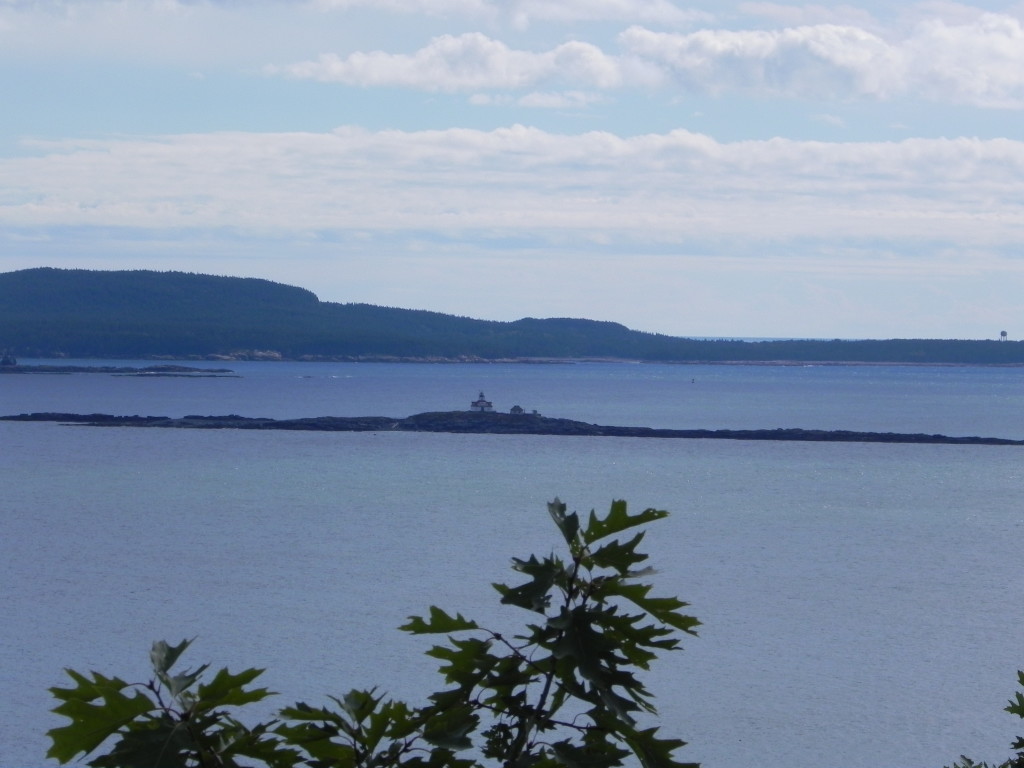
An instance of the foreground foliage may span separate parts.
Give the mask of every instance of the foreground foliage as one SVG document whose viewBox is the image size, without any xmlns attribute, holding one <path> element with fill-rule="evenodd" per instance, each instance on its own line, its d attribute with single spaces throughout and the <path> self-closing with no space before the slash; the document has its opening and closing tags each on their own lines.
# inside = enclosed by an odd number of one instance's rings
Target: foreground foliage
<svg viewBox="0 0 1024 768">
<path fill-rule="evenodd" d="M 970 758 L 964 755 L 949 768 L 1024 768 L 1024 737 L 1017 737 L 1011 748 L 1017 751 L 1016 755 L 1008 760 L 997 765 L 984 762 L 976 763 Z M 1024 693 L 1017 691 L 1004 710 L 1024 720 Z M 1018 671 L 1018 683 L 1024 690 L 1024 671 Z"/>
<path fill-rule="evenodd" d="M 474 768 L 478 766 L 612 768 L 636 759 L 645 768 L 694 768 L 676 761 L 673 753 L 685 742 L 660 736 L 657 728 L 639 724 L 641 719 L 656 714 L 651 694 L 636 674 L 649 669 L 659 652 L 678 649 L 682 634 L 695 635 L 698 620 L 681 612 L 687 605 L 676 598 L 656 597 L 641 579 L 652 572 L 641 566 L 648 556 L 638 551 L 645 532 L 636 528 L 665 517 L 667 512 L 651 509 L 630 515 L 625 502 L 615 501 L 605 518 L 592 512 L 585 521 L 556 499 L 548 509 L 568 548 L 568 557 L 513 559 L 513 568 L 525 579 L 516 585 L 494 584 L 502 603 L 526 610 L 530 617 L 521 632 L 510 638 L 432 605 L 426 617 L 411 617 L 401 630 L 446 637 L 426 653 L 439 660 L 444 686 L 418 708 L 369 690 L 353 690 L 319 707 L 300 702 L 280 710 L 277 719 L 246 727 L 235 710 L 271 695 L 266 689 L 249 687 L 264 670 L 248 669 L 235 675 L 223 668 L 207 683 L 200 682 L 207 665 L 175 674 L 172 669 L 192 641 L 154 643 L 151 655 L 154 677 L 146 684 L 66 670 L 75 685 L 50 690 L 61 703 L 54 710 L 72 722 L 49 732 L 53 745 L 47 754 L 63 763 L 101 751 L 87 765 L 105 768 L 174 768 L 247 766 L 333 768 Z"/>
</svg>

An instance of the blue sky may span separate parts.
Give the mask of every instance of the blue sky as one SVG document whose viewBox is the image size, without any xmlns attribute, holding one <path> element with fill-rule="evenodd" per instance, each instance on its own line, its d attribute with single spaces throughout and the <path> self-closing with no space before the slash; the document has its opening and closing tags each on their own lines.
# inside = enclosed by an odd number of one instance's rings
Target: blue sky
<svg viewBox="0 0 1024 768">
<path fill-rule="evenodd" d="M 615 320 L 636 329 L 693 336 L 905 337 L 1024 338 L 1024 121 L 1024 2 L 812 3 L 631 0 L 79 0 L 75 2 L 0 0 L 0 271 L 34 267 L 175 270 L 266 278 L 312 289 L 322 300 L 417 308 L 497 320 L 563 316 Z"/>
</svg>

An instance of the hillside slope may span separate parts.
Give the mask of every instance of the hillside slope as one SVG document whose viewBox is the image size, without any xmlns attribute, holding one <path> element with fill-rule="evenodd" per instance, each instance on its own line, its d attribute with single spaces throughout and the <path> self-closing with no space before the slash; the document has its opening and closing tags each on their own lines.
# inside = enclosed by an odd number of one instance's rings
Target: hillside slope
<svg viewBox="0 0 1024 768">
<path fill-rule="evenodd" d="M 1024 342 L 944 340 L 782 341 L 757 342 L 696 340 L 633 331 L 618 323 L 578 319 L 524 319 L 512 322 L 485 321 L 427 311 L 322 302 L 309 290 L 259 279 L 215 276 L 177 272 L 69 270 L 38 268 L 0 274 L 0 347 L 23 357 L 117 358 L 243 356 L 259 351 L 287 358 L 359 359 L 413 358 L 476 359 L 540 358 L 614 358 L 659 361 L 759 362 L 772 361 L 981 364 L 1024 364 Z"/>
<path fill-rule="evenodd" d="M 68 270 L 41 268 L 0 274 L 0 349 L 10 349 L 20 356 L 121 358 L 125 357 L 230 355 L 249 350 L 272 350 L 286 357 L 417 357 L 602 356 L 629 351 L 649 336 L 612 323 L 583 320 L 524 320 L 512 323 L 484 321 L 425 311 L 322 302 L 310 291 L 259 279 L 211 276 L 176 272 Z"/>
</svg>

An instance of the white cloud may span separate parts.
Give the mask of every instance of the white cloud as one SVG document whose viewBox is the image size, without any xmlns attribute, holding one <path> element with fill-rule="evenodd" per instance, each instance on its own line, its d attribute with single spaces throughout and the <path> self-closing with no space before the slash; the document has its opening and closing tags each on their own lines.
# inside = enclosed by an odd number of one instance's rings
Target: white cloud
<svg viewBox="0 0 1024 768">
<path fill-rule="evenodd" d="M 564 91 L 636 87 L 659 88 L 671 83 L 685 91 L 717 94 L 733 92 L 825 100 L 918 98 L 946 103 L 1017 109 L 1024 108 L 1024 28 L 1015 17 L 988 13 L 960 25 L 934 19 L 916 25 L 910 33 L 895 42 L 856 25 L 816 24 L 769 30 L 706 29 L 689 33 L 658 31 L 635 25 L 618 35 L 619 51 L 609 53 L 592 43 L 575 39 L 541 51 L 518 49 L 480 32 L 440 35 L 412 54 L 381 51 L 323 54 L 319 58 L 268 70 L 293 77 L 365 87 L 390 86 L 445 92 L 530 89 L 556 84 Z"/>
<path fill-rule="evenodd" d="M 895 296 L 894 317 L 916 296 L 934 293 L 934 311 L 945 318 L 958 303 L 965 306 L 949 334 L 996 302 L 1011 308 L 1024 276 L 1024 141 L 915 138 L 891 142 L 723 141 L 670 126 L 699 125 L 731 135 L 893 136 L 899 122 L 937 133 L 1000 136 L 1013 128 L 1005 113 L 976 107 L 1024 108 L 1024 3 L 1014 0 L 968 5 L 949 0 L 904 3 L 765 0 L 109 0 L 0 0 L 0 52 L 11 102 L 0 163 L 0 234 L 6 266 L 45 263 L 256 273 L 318 288 L 334 273 L 335 296 L 472 314 L 576 312 L 628 321 L 618 308 L 650 313 L 650 330 L 693 332 L 692 322 L 720 334 L 724 317 L 741 334 L 760 328 L 766 294 L 781 315 L 800 316 L 789 332 L 806 332 L 806 318 L 834 316 L 837 296 L 850 306 L 845 333 L 879 314 L 879 293 Z M 312 132 L 349 120 L 409 130 Z M 460 129 L 464 118 L 479 126 L 528 118 L 546 128 Z M 116 138 L 18 145 L 18 135 Z M 292 83 L 287 76 L 350 84 L 349 90 Z M 478 110 L 421 92 L 460 94 Z M 961 291 L 972 280 L 977 300 L 967 307 Z M 234 132 L 204 133 L 210 126 L 237 128 Z M 580 134 L 579 124 L 607 129 Z"/>
<path fill-rule="evenodd" d="M 280 70 L 292 77 L 361 86 L 400 86 L 445 92 L 485 89 L 522 89 L 550 80 L 565 80 L 599 88 L 612 88 L 622 84 L 623 74 L 620 63 L 590 43 L 570 41 L 548 51 L 537 53 L 514 49 L 481 33 L 467 33 L 458 36 L 444 35 L 433 39 L 430 43 L 413 54 L 392 54 L 381 51 L 353 53 L 343 58 L 333 54 L 323 54 L 316 60 L 291 65 Z"/>
<path fill-rule="evenodd" d="M 741 28 L 710 27 L 685 33 L 679 29 L 714 20 L 672 0 L 422 0 L 255 0 L 251 3 L 171 0 L 0 1 L 0 53 L 9 63 L 24 60 L 84 62 L 98 60 L 181 65 L 190 73 L 226 63 L 234 71 L 257 71 L 269 61 L 299 63 L 264 70 L 296 77 L 371 87 L 384 85 L 440 92 L 613 90 L 628 87 L 662 88 L 669 84 L 686 92 L 747 94 L 819 99 L 925 99 L 947 104 L 1024 109 L 1024 32 L 1020 4 L 999 14 L 945 0 L 905 5 L 884 24 L 867 11 L 846 4 L 788 4 L 766 0 L 740 3 L 729 21 Z M 414 30 L 403 17 L 386 23 L 395 13 L 429 17 L 415 51 L 410 43 Z M 605 38 L 611 25 L 629 25 L 613 50 Z M 572 28 L 572 39 L 564 40 L 559 25 L 601 22 Z M 534 35 L 533 28 L 542 23 L 557 31 Z M 370 23 L 365 17 L 371 8 L 385 15 Z M 421 44 L 440 28 L 453 28 Z M 767 20 L 774 28 L 755 28 Z"/>
<path fill-rule="evenodd" d="M 712 15 L 668 0 L 519 0 L 510 4 L 510 14 L 516 27 L 525 27 L 536 21 L 560 22 L 587 21 L 618 21 L 628 23 L 649 23 L 676 27 L 711 21 Z"/>
<path fill-rule="evenodd" d="M 929 20 L 939 20 L 952 25 L 964 25 L 972 23 L 988 11 L 978 5 L 971 5 L 949 0 L 924 0 L 906 5 L 894 5 L 892 9 L 898 12 L 897 18 L 908 28 Z M 1000 11 L 1004 13 L 1012 13 L 1012 6 L 1006 4 Z"/>
<path fill-rule="evenodd" d="M 774 140 L 725 143 L 684 131 L 625 138 L 602 132 L 560 136 L 520 125 L 492 131 L 458 129 L 412 132 L 343 129 L 327 134 L 208 134 L 141 140 L 39 144 L 36 156 L 0 160 L 0 177 L 12 180 L 0 201 L 0 224 L 15 231 L 58 226 L 130 227 L 160 229 L 227 229 L 284 234 L 311 231 L 360 232 L 510 233 L 543 240 L 600 235 L 617 242 L 665 243 L 718 237 L 754 241 L 814 238 L 945 239 L 963 246 L 1020 242 L 1024 222 L 1024 142 L 1005 140 L 908 140 L 891 143 L 832 143 Z"/>
<path fill-rule="evenodd" d="M 773 26 L 790 27 L 823 24 L 834 24 L 846 26 L 855 26 L 867 29 L 877 28 L 878 23 L 870 12 L 862 8 L 844 4 L 826 5 L 815 4 L 803 5 L 785 4 L 773 2 L 740 2 L 738 9 L 741 15 L 768 20 Z"/>
<path fill-rule="evenodd" d="M 1018 20 L 1008 15 L 984 14 L 967 24 L 952 25 L 937 19 L 918 25 L 909 37 L 895 43 L 857 27 L 827 24 L 772 30 L 705 30 L 688 34 L 657 32 L 634 26 L 620 36 L 621 43 L 632 55 L 663 65 L 684 89 L 719 92 L 732 89 L 805 98 L 875 98 L 913 97 L 986 107 L 1024 108 L 1024 30 Z"/>
<path fill-rule="evenodd" d="M 564 92 L 538 92 L 530 93 L 518 99 L 516 103 L 520 106 L 532 108 L 565 109 L 578 109 L 603 101 L 604 97 L 599 94 L 579 91 L 566 91 Z"/>
<path fill-rule="evenodd" d="M 937 19 L 921 24 L 917 32 L 904 46 L 909 64 L 908 89 L 918 86 L 932 99 L 948 98 L 950 93 L 959 101 L 980 106 L 1021 108 L 1024 104 L 1024 29 L 1017 19 L 1004 15 L 984 14 L 971 24 L 953 26 Z"/>
<path fill-rule="evenodd" d="M 435 15 L 468 14 L 478 18 L 502 19 L 521 29 L 539 22 L 615 21 L 629 23 L 651 23 L 676 27 L 712 19 L 711 15 L 670 0 L 312 0 L 312 6 L 325 10 L 345 10 L 361 8 L 400 13 Z"/>
<path fill-rule="evenodd" d="M 594 103 L 605 101 L 605 97 L 598 93 L 578 91 L 550 92 L 537 92 L 528 93 L 517 98 L 509 94 L 495 94 L 477 93 L 469 97 L 470 104 L 477 106 L 490 106 L 507 107 L 516 106 L 533 109 L 558 109 L 569 110 L 582 109 Z"/>
<path fill-rule="evenodd" d="M 569 314 L 618 320 L 638 328 L 680 334 L 806 334 L 808 316 L 829 335 L 861 336 L 898 333 L 962 335 L 993 305 L 1011 307 L 1024 273 L 1019 247 L 1024 231 L 1024 141 L 971 139 L 844 143 L 785 140 L 724 142 L 683 130 L 624 138 L 607 132 L 559 134 L 517 125 L 498 130 L 372 131 L 349 127 L 326 133 L 224 133 L 25 144 L 20 157 L 0 159 L 0 241 L 7 243 L 8 269 L 45 263 L 86 268 L 160 268 L 260 276 L 311 287 L 325 299 L 409 306 L 498 319 Z M 907 300 L 929 291 L 945 325 L 918 326 L 904 312 Z M 812 301 L 794 283 L 824 288 L 857 308 L 845 317 L 832 300 Z M 885 292 L 895 295 L 891 321 L 873 326 Z M 780 310 L 769 318 L 760 299 L 768 293 Z M 962 297 L 967 285 L 981 298 L 970 306 Z M 695 304 L 679 299 L 689 291 L 705 297 Z M 734 303 L 747 308 L 741 315 L 722 309 Z M 966 304 L 958 314 L 947 309 L 957 300 Z"/>
<path fill-rule="evenodd" d="M 443 16 L 451 14 L 466 14 L 485 17 L 494 14 L 494 5 L 486 0 L 310 0 L 310 6 L 325 11 L 345 11 L 353 9 L 365 8 L 392 13 L 409 14 L 419 14 Z"/>
</svg>

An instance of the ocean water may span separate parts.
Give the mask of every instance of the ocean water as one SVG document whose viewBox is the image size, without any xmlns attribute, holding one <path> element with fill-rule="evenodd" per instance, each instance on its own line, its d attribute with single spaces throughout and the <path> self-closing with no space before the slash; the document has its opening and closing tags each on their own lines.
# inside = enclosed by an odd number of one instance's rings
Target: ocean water
<svg viewBox="0 0 1024 768">
<path fill-rule="evenodd" d="M 604 510 L 613 498 L 673 512 L 647 534 L 657 593 L 678 595 L 705 624 L 683 651 L 662 658 L 650 677 L 665 733 L 690 742 L 678 756 L 712 767 L 946 766 L 963 752 L 979 759 L 1004 759 L 1021 723 L 1002 711 L 1024 666 L 1024 573 L 1018 552 L 1024 531 L 1024 449 L 1013 447 L 663 440 L 521 436 L 106 429 L 4 421 L 0 426 L 0 601 L 5 619 L 0 626 L 0 767 L 47 765 L 45 730 L 62 724 L 46 688 L 64 683 L 63 666 L 145 681 L 150 642 L 197 636 L 185 662 L 267 667 L 263 682 L 278 693 L 276 706 L 375 685 L 416 703 L 439 685 L 424 642 L 394 628 L 433 603 L 504 628 L 522 617 L 499 607 L 490 582 L 513 580 L 508 558 L 546 552 L 559 544 L 544 505 L 557 495 L 578 511 Z M 388 415 L 466 408 L 481 390 L 503 411 L 516 404 L 550 415 L 606 424 L 720 428 L 798 427 L 1024 437 L 1024 370 L 861 366 L 467 365 L 230 363 L 237 377 L 186 379 L 94 375 L 0 376 L 0 413 L 53 411 L 172 415 L 237 413 L 249 416 Z"/>
</svg>

